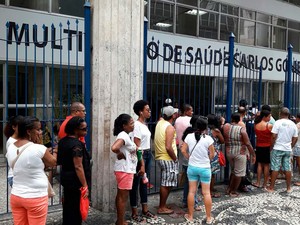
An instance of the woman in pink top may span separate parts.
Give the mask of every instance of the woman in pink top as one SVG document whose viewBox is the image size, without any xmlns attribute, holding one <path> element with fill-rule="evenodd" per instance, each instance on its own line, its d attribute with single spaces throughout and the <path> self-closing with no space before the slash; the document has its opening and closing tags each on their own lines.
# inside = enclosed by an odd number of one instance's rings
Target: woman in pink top
<svg viewBox="0 0 300 225">
<path fill-rule="evenodd" d="M 263 187 L 266 187 L 268 179 L 270 166 L 270 155 L 271 139 L 272 135 L 271 130 L 272 130 L 272 126 L 269 122 L 271 117 L 271 112 L 267 110 L 262 110 L 259 116 L 256 118 L 255 123 L 255 128 L 254 126 L 256 137 L 256 156 L 258 165 L 257 168 L 257 182 L 253 183 L 253 186 L 260 187 L 260 182 L 262 173 L 264 174 L 264 178 Z"/>
</svg>

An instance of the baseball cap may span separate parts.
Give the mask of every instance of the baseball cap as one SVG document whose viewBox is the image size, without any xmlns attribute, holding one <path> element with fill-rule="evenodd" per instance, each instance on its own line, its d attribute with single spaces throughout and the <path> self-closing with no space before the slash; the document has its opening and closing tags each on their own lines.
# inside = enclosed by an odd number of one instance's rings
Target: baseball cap
<svg viewBox="0 0 300 225">
<path fill-rule="evenodd" d="M 171 106 L 165 106 L 167 107 L 163 107 L 163 113 L 162 114 L 167 116 L 168 117 L 172 116 L 175 112 L 174 108 Z"/>
<path fill-rule="evenodd" d="M 171 104 L 172 102 L 173 101 L 169 98 L 168 97 L 165 101 L 166 104 Z"/>
</svg>

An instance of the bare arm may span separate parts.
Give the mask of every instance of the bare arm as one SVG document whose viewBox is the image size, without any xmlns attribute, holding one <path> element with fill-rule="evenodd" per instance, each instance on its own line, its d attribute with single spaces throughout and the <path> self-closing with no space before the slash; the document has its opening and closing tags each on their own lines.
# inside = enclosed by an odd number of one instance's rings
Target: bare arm
<svg viewBox="0 0 300 225">
<path fill-rule="evenodd" d="M 219 143 L 222 144 L 224 143 L 224 138 L 220 130 L 219 129 L 215 129 L 214 131 L 216 135 L 216 136 L 219 140 Z"/>
<path fill-rule="evenodd" d="M 180 149 L 181 149 L 181 151 L 183 155 L 186 159 L 189 159 L 188 146 L 185 142 L 183 142 Z"/>
<path fill-rule="evenodd" d="M 86 180 L 84 171 L 83 167 L 82 162 L 83 157 L 81 157 L 75 156 L 74 158 L 73 156 L 73 161 L 75 169 L 76 174 L 79 179 L 79 180 L 81 183 L 82 187 L 86 187 L 88 186 Z M 85 197 L 86 197 L 90 194 L 89 193 L 87 188 L 87 192 Z"/>
<path fill-rule="evenodd" d="M 56 166 L 57 158 L 57 148 L 53 149 L 53 155 L 50 153 L 50 149 L 52 148 L 47 148 L 44 155 L 42 159 L 46 167 L 52 167 Z"/>
<path fill-rule="evenodd" d="M 120 160 L 121 159 L 126 159 L 124 155 L 120 150 L 121 147 L 125 144 L 123 139 L 117 139 L 113 144 L 111 148 L 112 151 L 117 154 L 117 158 Z"/>
<path fill-rule="evenodd" d="M 292 137 L 292 141 L 291 145 L 292 149 L 295 145 L 298 139 L 298 137 Z"/>
<path fill-rule="evenodd" d="M 172 143 L 174 138 L 175 130 L 173 126 L 169 125 L 166 129 L 166 136 L 165 147 L 167 152 L 173 161 L 176 161 L 177 159 L 177 155 L 176 157 L 175 152 L 172 146 Z"/>
<path fill-rule="evenodd" d="M 242 128 L 241 131 L 242 139 L 244 143 L 249 151 L 252 157 L 251 159 L 251 163 L 254 164 L 256 160 L 256 155 L 250 141 L 247 133 L 245 128 Z"/>
<path fill-rule="evenodd" d="M 214 157 L 215 151 L 215 149 L 213 145 L 214 144 L 210 145 L 208 149 L 209 151 L 209 158 L 211 161 Z"/>
<path fill-rule="evenodd" d="M 271 149 L 273 149 L 275 142 L 277 138 L 277 134 L 273 133 L 272 132 L 271 143 Z"/>
</svg>

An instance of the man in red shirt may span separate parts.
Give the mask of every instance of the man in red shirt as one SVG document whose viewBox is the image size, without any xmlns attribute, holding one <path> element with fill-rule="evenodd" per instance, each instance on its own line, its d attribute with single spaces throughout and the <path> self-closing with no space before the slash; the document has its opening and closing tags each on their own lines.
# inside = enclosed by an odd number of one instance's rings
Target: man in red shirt
<svg viewBox="0 0 300 225">
<path fill-rule="evenodd" d="M 71 109 L 71 114 L 68 116 L 66 118 L 61 125 L 59 129 L 58 136 L 58 140 L 59 140 L 65 137 L 66 135 L 65 131 L 65 127 L 68 122 L 72 117 L 77 116 L 82 117 L 80 118 L 85 118 L 86 112 L 85 107 L 82 103 L 78 102 L 74 102 L 71 104 L 70 111 Z M 82 137 L 78 139 L 84 143 L 85 143 L 85 141 L 84 137 Z"/>
</svg>

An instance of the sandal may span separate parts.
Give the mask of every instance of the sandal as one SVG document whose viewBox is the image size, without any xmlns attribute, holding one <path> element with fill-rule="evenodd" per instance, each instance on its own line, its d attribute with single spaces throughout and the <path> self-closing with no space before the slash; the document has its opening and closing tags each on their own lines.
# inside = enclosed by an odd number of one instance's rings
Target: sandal
<svg viewBox="0 0 300 225">
<path fill-rule="evenodd" d="M 147 212 L 142 212 L 142 216 L 149 219 L 155 219 L 158 217 L 152 213 L 148 210 Z"/>
<path fill-rule="evenodd" d="M 211 197 L 216 198 L 220 198 L 221 196 L 221 194 L 216 192 L 215 192 L 211 194 Z"/>
<path fill-rule="evenodd" d="M 213 224 L 215 220 L 212 216 L 210 220 L 206 220 L 206 224 Z"/>
<path fill-rule="evenodd" d="M 251 185 L 257 188 L 261 188 L 261 186 L 256 182 L 257 183 L 252 183 Z"/>
<path fill-rule="evenodd" d="M 190 220 L 188 214 L 184 214 L 184 219 L 188 222 L 193 222 L 193 220 L 194 219 Z"/>
<path fill-rule="evenodd" d="M 142 217 L 138 215 L 132 215 L 131 218 L 131 220 L 135 221 L 133 222 L 141 223 L 146 222 L 143 217 Z"/>
<path fill-rule="evenodd" d="M 173 214 L 175 212 L 172 210 L 167 208 L 165 209 L 158 209 L 157 214 L 165 214 L 165 215 L 169 214 Z"/>
<path fill-rule="evenodd" d="M 195 205 L 194 210 L 197 211 L 202 211 L 202 207 L 198 205 Z"/>
</svg>

